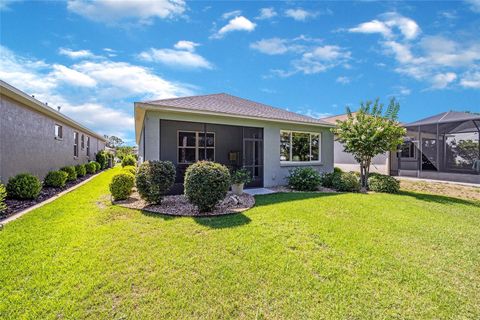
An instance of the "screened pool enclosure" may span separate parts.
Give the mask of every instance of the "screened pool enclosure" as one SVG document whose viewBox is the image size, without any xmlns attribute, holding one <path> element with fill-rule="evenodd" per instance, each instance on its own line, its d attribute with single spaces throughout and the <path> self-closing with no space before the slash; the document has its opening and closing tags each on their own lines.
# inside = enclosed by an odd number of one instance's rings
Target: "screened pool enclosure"
<svg viewBox="0 0 480 320">
<path fill-rule="evenodd" d="M 468 182 L 476 182 L 480 180 L 480 114 L 449 111 L 421 120 L 406 125 L 407 133 L 406 139 L 399 152 L 398 163 L 399 175 L 405 175 L 446 179 L 454 174 L 465 175 L 473 175 L 470 180 L 466 177 Z"/>
</svg>

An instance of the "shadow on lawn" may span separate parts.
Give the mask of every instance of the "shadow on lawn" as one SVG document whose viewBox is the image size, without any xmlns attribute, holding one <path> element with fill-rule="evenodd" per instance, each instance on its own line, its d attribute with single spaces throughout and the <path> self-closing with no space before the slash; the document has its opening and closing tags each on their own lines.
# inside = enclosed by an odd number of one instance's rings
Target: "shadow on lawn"
<svg viewBox="0 0 480 320">
<path fill-rule="evenodd" d="M 201 225 L 209 227 L 213 229 L 231 228 L 240 226 L 245 225 L 251 222 L 251 219 L 246 216 L 242 213 L 234 213 L 226 215 L 220 216 L 209 216 L 199 217 L 179 216 L 175 216 L 158 213 L 142 210 L 142 214 L 146 216 L 158 218 L 168 221 L 176 219 L 181 219 L 183 218 L 188 219 L 192 218 L 197 223 Z"/>
<path fill-rule="evenodd" d="M 480 208 L 480 201 L 467 200 L 463 199 L 457 198 L 441 195 L 430 194 L 420 193 L 408 191 L 400 191 L 398 195 L 402 195 L 416 198 L 418 200 L 429 202 L 433 202 L 441 204 L 459 204 L 476 207 Z"/>
</svg>

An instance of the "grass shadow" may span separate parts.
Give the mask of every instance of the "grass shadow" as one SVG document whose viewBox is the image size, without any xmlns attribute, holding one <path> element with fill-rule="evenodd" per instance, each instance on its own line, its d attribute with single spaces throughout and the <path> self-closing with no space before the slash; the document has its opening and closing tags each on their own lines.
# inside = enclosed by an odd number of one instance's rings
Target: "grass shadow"
<svg viewBox="0 0 480 320">
<path fill-rule="evenodd" d="M 199 224 L 214 229 L 233 228 L 245 225 L 251 222 L 251 219 L 242 213 L 234 213 L 222 216 L 206 217 L 194 217 L 194 221 Z"/>
<path fill-rule="evenodd" d="M 183 216 L 179 216 L 169 215 L 161 213 L 154 212 L 145 210 L 140 210 L 142 214 L 148 217 L 160 218 L 163 220 L 168 221 L 176 219 L 183 218 Z"/>
<path fill-rule="evenodd" d="M 333 196 L 338 196 L 343 194 L 341 193 L 330 193 L 308 192 L 285 192 L 281 193 L 277 193 L 265 195 L 259 195 L 255 196 L 255 207 L 265 206 L 285 202 L 299 201 L 308 199 L 319 198 L 323 198 Z"/>
<path fill-rule="evenodd" d="M 441 195 L 430 194 L 414 192 L 410 191 L 401 191 L 397 194 L 417 198 L 415 199 L 423 201 L 449 205 L 454 204 L 459 204 L 476 207 L 480 208 L 480 201 L 469 200 Z"/>
</svg>

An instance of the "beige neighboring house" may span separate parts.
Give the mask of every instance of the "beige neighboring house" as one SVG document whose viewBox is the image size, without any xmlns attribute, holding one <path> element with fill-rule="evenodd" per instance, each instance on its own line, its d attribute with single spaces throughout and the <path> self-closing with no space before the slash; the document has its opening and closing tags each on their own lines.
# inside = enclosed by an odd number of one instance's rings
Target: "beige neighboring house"
<svg viewBox="0 0 480 320">
<path fill-rule="evenodd" d="M 64 166 L 81 164 L 95 159 L 97 153 L 105 148 L 105 137 L 85 127 L 72 119 L 5 82 L 0 79 L 0 181 L 5 184 L 11 176 L 25 172 L 35 175 L 41 179 L 51 170 L 57 170 Z"/>
<path fill-rule="evenodd" d="M 395 152 L 388 152 L 377 156 L 373 158 L 370 168 L 370 172 L 374 172 L 389 175 L 397 175 L 397 157 Z M 344 171 L 351 171 L 360 172 L 360 167 L 358 163 L 350 153 L 345 152 L 343 144 L 335 140 L 334 143 L 334 166 L 340 168 Z M 347 118 L 347 114 L 341 114 L 343 115 L 338 115 L 324 118 L 320 119 L 334 125 L 335 125 L 337 120 L 342 121 Z M 355 115 L 355 112 L 351 113 Z"/>
</svg>

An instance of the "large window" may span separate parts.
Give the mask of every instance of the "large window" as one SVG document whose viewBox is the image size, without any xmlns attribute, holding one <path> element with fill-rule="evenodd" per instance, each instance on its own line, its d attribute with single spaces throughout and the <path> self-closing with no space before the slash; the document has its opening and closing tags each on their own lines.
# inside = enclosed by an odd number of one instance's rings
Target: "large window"
<svg viewBox="0 0 480 320">
<path fill-rule="evenodd" d="M 61 125 L 57 124 L 55 124 L 55 138 L 61 140 L 63 137 L 63 129 Z"/>
<path fill-rule="evenodd" d="M 78 157 L 78 132 L 74 132 L 74 136 L 73 134 L 74 140 L 74 144 L 73 149 L 75 158 L 76 157 Z"/>
<path fill-rule="evenodd" d="M 86 155 L 89 156 L 90 156 L 90 138 L 91 137 L 87 136 L 86 151 Z"/>
<path fill-rule="evenodd" d="M 320 161 L 321 135 L 320 133 L 299 132 L 293 131 L 281 131 L 280 136 L 280 160 L 283 162 L 305 162 Z"/>
<path fill-rule="evenodd" d="M 85 147 L 85 137 L 83 133 L 81 136 L 81 149 L 83 150 Z"/>
<path fill-rule="evenodd" d="M 444 158 L 446 168 L 453 170 L 472 170 L 480 173 L 480 157 L 479 136 L 479 132 L 465 132 L 463 133 L 454 133 L 445 135 L 445 153 Z"/>
<path fill-rule="evenodd" d="M 403 143 L 400 150 L 400 157 L 403 158 L 416 158 L 416 148 L 414 143 L 410 141 L 407 141 Z"/>
<path fill-rule="evenodd" d="M 212 132 L 207 132 L 205 141 L 205 136 L 204 132 L 192 131 L 178 131 L 178 163 L 182 164 L 186 164 L 191 163 L 202 160 L 215 161 L 215 134 Z M 206 149 L 206 158 L 205 155 L 205 147 Z"/>
</svg>

